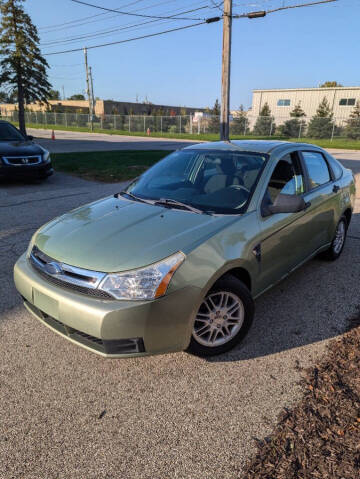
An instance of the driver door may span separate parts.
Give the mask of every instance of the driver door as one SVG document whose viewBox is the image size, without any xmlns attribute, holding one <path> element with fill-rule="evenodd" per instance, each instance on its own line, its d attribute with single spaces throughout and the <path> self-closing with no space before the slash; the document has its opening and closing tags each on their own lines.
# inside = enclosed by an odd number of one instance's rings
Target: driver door
<svg viewBox="0 0 360 479">
<path fill-rule="evenodd" d="M 264 290 L 280 280 L 299 264 L 307 258 L 311 250 L 309 230 L 306 226 L 308 219 L 306 210 L 295 213 L 268 214 L 267 206 L 273 203 L 279 193 L 286 194 L 303 195 L 305 191 L 305 179 L 299 155 L 297 151 L 284 155 L 275 165 L 266 189 L 259 212 L 261 235 L 261 243 L 257 246 L 260 253 L 260 289 Z"/>
</svg>

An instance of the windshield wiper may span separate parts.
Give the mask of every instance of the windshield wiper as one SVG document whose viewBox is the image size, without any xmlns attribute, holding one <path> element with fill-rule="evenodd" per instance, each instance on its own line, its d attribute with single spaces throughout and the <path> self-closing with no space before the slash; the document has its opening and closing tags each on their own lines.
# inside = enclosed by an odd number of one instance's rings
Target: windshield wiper
<svg viewBox="0 0 360 479">
<path fill-rule="evenodd" d="M 202 210 L 201 210 L 190 205 L 186 203 L 183 203 L 179 201 L 173 199 L 160 198 L 160 199 L 155 201 L 154 204 L 157 205 L 162 205 L 172 207 L 179 207 L 179 208 L 188 210 L 198 214 L 207 214 L 209 213 Z"/>
<path fill-rule="evenodd" d="M 126 195 L 130 197 L 130 198 L 136 201 L 148 204 L 155 204 L 151 201 L 149 201 L 141 198 L 135 195 L 130 192 L 124 190 L 117 193 L 113 196 L 117 199 L 120 194 L 121 196 Z"/>
</svg>

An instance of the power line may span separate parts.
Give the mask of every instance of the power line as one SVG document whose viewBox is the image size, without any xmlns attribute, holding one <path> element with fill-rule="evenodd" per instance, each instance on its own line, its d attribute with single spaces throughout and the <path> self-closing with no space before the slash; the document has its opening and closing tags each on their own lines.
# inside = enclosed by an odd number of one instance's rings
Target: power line
<svg viewBox="0 0 360 479">
<path fill-rule="evenodd" d="M 209 23 L 212 23 L 213 19 L 208 20 L 197 23 L 185 26 L 167 30 L 160 32 L 132 38 L 124 40 L 96 45 L 87 47 L 88 49 L 92 49 L 99 48 L 112 45 L 126 43 L 131 42 L 137 40 L 153 37 L 173 32 L 187 29 L 202 25 Z M 45 53 L 44 56 L 56 55 L 59 54 L 75 52 L 84 50 L 82 48 L 73 49 L 56 52 Z M 216 21 L 221 20 L 218 16 Z"/>
<path fill-rule="evenodd" d="M 94 38 L 101 36 L 105 36 L 119 31 L 131 29 L 135 27 L 138 27 L 161 21 L 158 19 L 152 19 L 147 21 L 139 23 L 135 23 L 124 25 L 123 26 L 111 29 L 101 30 L 96 32 L 84 34 L 79 36 L 56 40 L 51 41 L 40 44 L 43 46 L 53 46 L 51 45 L 70 43 L 77 42 L 83 40 L 83 39 Z M 192 12 L 194 9 L 184 11 L 171 15 L 171 20 L 178 20 L 177 15 L 180 15 Z"/>
<path fill-rule="evenodd" d="M 318 0 L 320 1 L 309 2 L 311 3 L 293 5 L 280 7 L 274 9 L 266 10 L 255 12 L 251 12 L 243 14 L 237 14 L 233 15 L 233 18 L 256 18 L 265 16 L 270 13 L 278 12 L 283 10 L 292 9 L 311 6 L 328 3 L 335 2 L 339 1 L 337 0 Z"/>
<path fill-rule="evenodd" d="M 63 27 L 67 25 L 75 24 L 82 21 L 96 17 L 107 15 L 107 13 L 101 13 L 93 15 L 92 15 L 74 20 L 73 20 L 59 24 L 51 25 L 40 27 L 37 29 L 40 30 L 57 29 L 57 27 Z M 145 0 L 136 0 L 128 4 L 124 5 L 127 7 L 144 1 Z"/>
<path fill-rule="evenodd" d="M 134 16 L 147 18 L 162 19 L 169 19 L 169 17 L 161 16 L 148 15 L 129 12 L 121 11 L 117 9 L 111 9 L 104 7 L 88 3 L 81 0 L 71 0 L 72 2 L 85 5 L 88 6 L 99 9 L 109 12 L 113 12 L 118 13 L 124 15 Z M 180 20 L 190 20 L 194 21 L 205 20 L 202 18 L 178 17 L 177 19 Z M 200 7 L 196 9 L 194 9 L 194 11 L 199 10 L 206 8 L 208 8 L 208 6 L 204 7 Z"/>
</svg>

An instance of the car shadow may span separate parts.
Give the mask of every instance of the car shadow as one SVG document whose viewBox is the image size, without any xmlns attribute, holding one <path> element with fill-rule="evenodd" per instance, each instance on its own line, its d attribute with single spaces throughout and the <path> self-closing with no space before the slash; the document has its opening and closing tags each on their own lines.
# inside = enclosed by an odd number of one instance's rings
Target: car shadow
<svg viewBox="0 0 360 479">
<path fill-rule="evenodd" d="M 279 353 L 286 350 L 303 346 L 335 337 L 343 333 L 349 325 L 349 321 L 357 313 L 360 302 L 359 296 L 360 290 L 360 224 L 360 214 L 353 215 L 353 223 L 350 228 L 344 250 L 340 258 L 334 262 L 329 262 L 316 258 L 310 261 L 276 286 L 264 294 L 255 301 L 256 312 L 252 328 L 242 344 L 225 354 L 206 358 L 208 362 L 220 362 L 239 361 Z"/>
</svg>

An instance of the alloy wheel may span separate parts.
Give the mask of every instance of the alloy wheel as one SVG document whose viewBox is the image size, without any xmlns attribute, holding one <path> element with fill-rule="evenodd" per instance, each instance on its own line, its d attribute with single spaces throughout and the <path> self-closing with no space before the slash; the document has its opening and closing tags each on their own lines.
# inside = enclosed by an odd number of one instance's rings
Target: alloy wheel
<svg viewBox="0 0 360 479">
<path fill-rule="evenodd" d="M 209 347 L 216 347 L 224 344 L 234 338 L 241 328 L 244 322 L 245 312 L 242 300 L 236 294 L 226 291 L 220 291 L 218 292 L 210 293 L 205 299 L 201 305 L 197 314 L 194 325 L 193 334 L 194 339 L 201 345 Z"/>
</svg>

